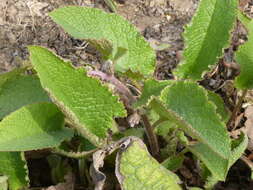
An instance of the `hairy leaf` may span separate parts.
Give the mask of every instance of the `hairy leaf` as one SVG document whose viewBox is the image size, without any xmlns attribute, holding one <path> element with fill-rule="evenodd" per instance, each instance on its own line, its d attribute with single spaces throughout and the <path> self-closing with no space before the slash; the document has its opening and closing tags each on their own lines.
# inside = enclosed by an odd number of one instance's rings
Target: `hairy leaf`
<svg viewBox="0 0 253 190">
<path fill-rule="evenodd" d="M 153 96 L 159 96 L 162 90 L 167 86 L 171 84 L 172 84 L 173 81 L 160 81 L 152 79 L 151 79 L 144 81 L 144 85 L 141 96 L 135 104 L 134 106 L 137 108 L 142 106 L 146 106 Z"/>
<path fill-rule="evenodd" d="M 46 93 L 42 88 L 39 80 L 36 76 L 26 75 L 20 75 L 20 73 L 10 76 L 11 72 L 13 74 L 14 71 L 10 72 L 9 75 L 8 80 L 4 80 L 6 81 L 0 86 L 0 119 L 23 106 L 33 103 L 50 101 L 49 98 Z M 1 74 L 0 76 L 0 82 L 7 75 L 7 73 L 2 76 Z"/>
<path fill-rule="evenodd" d="M 110 90 L 105 86 L 104 86 L 95 78 L 88 77 L 84 69 L 77 69 L 73 68 L 70 62 L 65 62 L 50 51 L 41 47 L 33 46 L 28 48 L 31 55 L 30 57 L 32 64 L 37 72 L 43 87 L 49 94 L 54 103 L 61 109 L 78 130 L 82 134 L 93 143 L 98 146 L 103 146 L 109 130 L 113 130 L 114 117 L 121 117 L 125 116 L 126 112 L 122 103 L 119 102 L 118 97 L 114 96 Z"/>
<path fill-rule="evenodd" d="M 115 70 L 119 72 L 124 73 L 130 70 L 133 72 L 138 72 L 145 76 L 151 76 L 154 71 L 155 61 L 155 52 L 135 28 L 135 27 L 126 20 L 120 16 L 112 13 L 106 13 L 101 10 L 93 8 L 69 6 L 69 7 L 60 8 L 50 13 L 50 15 L 55 22 L 61 26 L 71 35 L 76 38 L 83 39 L 107 40 L 112 43 L 113 47 L 113 58 L 121 48 L 128 50 L 121 57 L 117 59 L 114 66 Z"/>
<path fill-rule="evenodd" d="M 200 143 L 191 147 L 188 147 L 196 156 L 204 162 L 206 166 L 212 173 L 214 178 L 218 180 L 223 180 L 223 182 L 226 178 L 227 173 L 229 169 L 242 155 L 244 151 L 247 147 L 248 141 L 247 137 L 243 135 L 241 139 L 237 144 L 237 146 L 233 149 L 232 149 L 229 157 L 222 157 L 209 148 L 207 145 Z"/>
<path fill-rule="evenodd" d="M 72 129 L 64 128 L 64 116 L 53 103 L 37 103 L 37 104 L 33 104 L 23 107 L 4 118 L 0 123 L 0 151 L 25 151 L 29 150 L 40 149 L 59 146 L 63 140 L 71 138 L 73 135 Z"/>
<path fill-rule="evenodd" d="M 236 87 L 240 89 L 252 89 L 253 87 L 253 57 L 252 53 L 253 45 L 253 20 L 248 19 L 247 17 L 243 17 L 242 13 L 239 18 L 248 30 L 248 41 L 246 42 L 241 46 L 239 48 L 235 55 L 235 58 L 237 62 L 240 66 L 240 75 L 236 78 L 235 83 Z"/>
<path fill-rule="evenodd" d="M 215 104 L 216 108 L 216 112 L 221 116 L 222 121 L 227 122 L 230 116 L 229 112 L 228 111 L 225 106 L 223 99 L 217 94 L 211 91 L 208 91 L 208 98 L 211 102 Z"/>
<path fill-rule="evenodd" d="M 216 106 L 209 100 L 207 91 L 193 82 L 179 81 L 170 86 L 166 87 L 161 94 L 160 99 L 155 98 L 150 102 L 150 106 L 163 118 L 166 118 L 189 134 L 194 138 L 198 139 L 199 143 L 194 146 L 189 148 L 193 153 L 197 155 L 199 159 L 203 161 L 204 163 L 214 175 L 216 179 L 225 180 L 229 167 L 239 158 L 246 147 L 245 145 L 246 140 L 240 141 L 236 146 L 236 154 L 231 147 L 231 141 L 226 130 L 225 125 L 220 119 L 219 115 L 216 114 Z"/>
<path fill-rule="evenodd" d="M 117 167 L 116 171 L 117 177 L 121 185 L 122 189 L 127 190 L 145 189 L 154 190 L 160 189 L 173 190 L 179 190 L 182 188 L 178 184 L 180 179 L 174 174 L 165 168 L 161 165 L 149 154 L 145 145 L 139 140 L 134 141 L 123 150 L 118 153 L 117 160 Z"/>
<path fill-rule="evenodd" d="M 9 189 L 12 190 L 18 190 L 25 187 L 28 187 L 28 184 L 27 177 L 28 179 L 27 172 L 28 174 L 27 169 L 26 162 L 24 161 L 24 157 L 23 153 L 13 152 L 0 152 L 0 175 L 4 175 L 8 177 Z"/>
<path fill-rule="evenodd" d="M 112 57 L 113 48 L 111 43 L 106 40 L 102 40 L 104 39 L 100 40 L 88 40 L 89 43 L 98 50 L 101 54 L 103 59 L 108 60 L 108 59 L 112 59 L 111 55 Z"/>
<path fill-rule="evenodd" d="M 174 155 L 176 156 L 171 156 L 167 159 L 162 162 L 162 165 L 169 170 L 173 171 L 177 170 L 182 167 L 184 159 L 184 156 L 182 155 Z"/>
<path fill-rule="evenodd" d="M 242 134 L 240 138 L 232 141 L 232 145 L 231 156 L 229 160 L 229 166 L 232 166 L 237 159 L 241 157 L 243 152 L 244 152 L 248 145 L 248 139 L 247 135 Z"/>
<path fill-rule="evenodd" d="M 196 80 L 200 79 L 203 72 L 208 70 L 209 66 L 214 65 L 222 54 L 223 48 L 227 47 L 230 37 L 230 32 L 233 27 L 236 17 L 238 0 L 201 0 L 196 14 L 193 18 L 191 24 L 187 26 L 184 33 L 185 43 L 185 47 L 183 55 L 183 60 L 181 64 L 177 69 L 175 73 L 178 76 L 182 78 L 190 78 Z"/>
<path fill-rule="evenodd" d="M 11 71 L 7 72 L 4 73 L 0 75 L 0 89 L 2 88 L 3 84 L 7 82 L 9 80 L 11 80 L 23 73 L 24 73 L 24 72 L 26 68 L 24 67 L 20 68 L 16 68 Z"/>
<path fill-rule="evenodd" d="M 242 12 L 239 10 L 238 11 L 238 16 L 237 14 L 239 21 L 246 27 L 250 27 L 248 26 L 251 22 L 251 18 L 250 18 Z"/>
<path fill-rule="evenodd" d="M 211 148 L 218 153 L 226 157 L 229 155 L 230 140 L 224 124 L 220 120 L 215 110 L 215 106 L 210 102 L 208 100 L 206 91 L 203 88 L 192 82 L 186 82 L 180 81 L 171 86 L 164 89 L 161 95 L 161 100 L 164 104 L 167 109 L 173 114 L 178 115 L 178 117 L 187 128 L 184 129 L 194 137 L 208 145 Z"/>
</svg>

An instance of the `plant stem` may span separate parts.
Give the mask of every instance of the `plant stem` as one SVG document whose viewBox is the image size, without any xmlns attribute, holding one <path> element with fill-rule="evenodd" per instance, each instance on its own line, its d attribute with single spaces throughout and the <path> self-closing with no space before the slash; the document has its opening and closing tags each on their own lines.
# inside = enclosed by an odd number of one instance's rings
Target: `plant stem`
<svg viewBox="0 0 253 190">
<path fill-rule="evenodd" d="M 152 128 L 154 129 L 159 125 L 168 119 L 161 118 L 159 119 L 153 123 Z"/>
<path fill-rule="evenodd" d="M 115 2 L 113 1 L 115 0 L 104 0 L 104 1 L 111 10 L 112 12 L 116 13 L 117 11 L 117 7 Z"/>
<path fill-rule="evenodd" d="M 246 88 L 245 91 L 244 89 L 241 97 L 240 97 L 234 109 L 228 122 L 227 123 L 227 127 L 230 128 L 230 127 L 234 122 L 236 118 L 238 112 L 241 108 L 243 101 L 246 95 L 248 90 Z M 232 126 L 231 129 L 234 130 L 234 128 L 237 126 Z"/>
<path fill-rule="evenodd" d="M 118 93 L 125 97 L 127 97 L 123 99 L 127 100 L 127 105 L 131 105 L 132 103 L 136 101 L 136 97 L 134 97 L 128 88 L 120 81 L 115 77 L 113 75 L 109 75 L 100 71 L 99 71 L 93 70 L 95 71 L 89 71 L 87 75 L 99 77 L 102 80 L 108 82 L 112 84 L 116 87 Z M 141 116 L 144 124 L 145 130 L 147 135 L 151 150 L 151 154 L 155 157 L 158 158 L 159 154 L 159 147 L 157 138 L 155 134 L 153 128 L 148 119 L 146 115 L 143 115 Z"/>
<path fill-rule="evenodd" d="M 154 130 L 148 119 L 149 118 L 145 115 L 141 115 L 146 131 L 146 135 L 147 135 L 151 150 L 151 154 L 155 157 L 157 158 L 159 155 L 159 146 L 158 142 L 157 137 L 154 132 Z"/>
<path fill-rule="evenodd" d="M 88 156 L 96 151 L 97 151 L 97 149 L 89 150 L 91 151 L 76 152 L 68 152 L 62 149 L 56 148 L 55 148 L 51 151 L 54 153 L 62 155 L 68 157 L 78 159 L 83 158 L 87 156 Z"/>
<path fill-rule="evenodd" d="M 128 105 L 131 105 L 134 101 L 135 103 L 136 99 L 132 94 L 130 90 L 119 80 L 114 76 L 112 75 L 107 74 L 103 72 L 95 70 L 93 70 L 88 72 L 88 75 L 97 77 L 101 79 L 102 81 L 109 82 L 109 83 L 114 85 L 117 91 L 121 96 L 122 98 L 125 97 L 124 99 Z"/>
</svg>

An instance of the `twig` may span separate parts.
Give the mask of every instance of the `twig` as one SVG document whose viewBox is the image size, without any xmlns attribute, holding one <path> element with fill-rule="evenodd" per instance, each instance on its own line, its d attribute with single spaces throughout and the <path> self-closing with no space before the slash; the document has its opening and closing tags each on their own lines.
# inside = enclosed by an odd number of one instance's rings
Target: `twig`
<svg viewBox="0 0 253 190">
<path fill-rule="evenodd" d="M 56 148 L 55 148 L 51 150 L 53 151 L 51 152 L 58 154 L 68 157 L 78 159 L 83 158 L 90 155 L 91 154 L 98 150 L 99 149 L 94 149 L 89 151 L 77 152 L 68 152 L 62 149 Z"/>
<path fill-rule="evenodd" d="M 244 99 L 246 95 L 248 90 L 246 89 L 244 90 L 243 91 L 242 95 L 239 99 L 239 100 L 234 109 L 228 122 L 227 123 L 227 127 L 230 128 L 231 124 L 235 121 L 237 114 L 241 107 Z M 231 129 L 234 130 L 234 128 L 237 126 L 232 126 Z"/>
<path fill-rule="evenodd" d="M 149 121 L 147 116 L 145 115 L 141 115 L 144 125 L 144 126 L 146 130 L 145 130 L 147 135 L 151 150 L 151 154 L 155 157 L 157 158 L 159 155 L 159 146 L 158 142 L 157 137 L 154 132 L 153 128 Z"/>
</svg>

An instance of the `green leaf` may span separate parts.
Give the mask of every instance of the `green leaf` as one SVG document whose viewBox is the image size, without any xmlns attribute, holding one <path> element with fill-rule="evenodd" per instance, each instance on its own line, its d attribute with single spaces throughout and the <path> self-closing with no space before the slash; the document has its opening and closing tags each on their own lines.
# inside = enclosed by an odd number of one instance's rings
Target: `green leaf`
<svg viewBox="0 0 253 190">
<path fill-rule="evenodd" d="M 201 0 L 197 11 L 195 15 L 192 20 L 191 24 L 187 26 L 184 33 L 185 43 L 185 48 L 183 54 L 183 61 L 176 70 L 175 73 L 178 77 L 185 78 L 190 78 L 196 80 L 201 79 L 202 73 L 208 70 L 210 66 L 216 64 L 218 58 L 222 56 L 223 49 L 227 47 L 230 37 L 230 32 L 235 24 L 238 2 L 238 0 Z"/>
<path fill-rule="evenodd" d="M 242 11 L 238 10 L 238 15 L 237 13 L 238 18 L 242 24 L 246 27 L 248 27 L 249 23 L 250 25 L 251 20 L 248 16 L 243 13 Z"/>
<path fill-rule="evenodd" d="M 126 149 L 122 150 L 118 153 L 117 160 L 117 167 L 116 171 L 117 177 L 121 185 L 122 189 L 127 190 L 145 189 L 152 190 L 162 189 L 171 190 L 179 190 L 182 188 L 178 184 L 180 179 L 174 174 L 165 168 L 161 165 L 149 154 L 145 145 L 140 140 L 136 140 L 131 143 Z"/>
<path fill-rule="evenodd" d="M 162 81 L 155 80 L 153 79 L 149 79 L 144 82 L 144 87 L 142 91 L 141 97 L 138 100 L 134 105 L 137 108 L 144 106 L 146 106 L 151 99 L 155 96 L 159 96 L 162 90 L 167 86 L 171 84 L 172 84 L 173 81 L 166 80 Z"/>
<path fill-rule="evenodd" d="M 232 143 L 233 146 L 229 157 L 223 157 L 219 156 L 212 150 L 206 145 L 200 143 L 191 147 L 187 147 L 203 161 L 207 167 L 212 173 L 214 175 L 211 177 L 217 180 L 225 180 L 227 173 L 229 169 L 242 155 L 248 144 L 248 138 L 244 135 L 242 135 L 240 139 L 236 140 Z"/>
<path fill-rule="evenodd" d="M 228 120 L 230 116 L 229 112 L 228 111 L 225 106 L 223 99 L 217 94 L 211 91 L 207 91 L 208 93 L 208 98 L 216 107 L 216 111 L 221 117 L 222 121 L 226 123 Z"/>
<path fill-rule="evenodd" d="M 163 121 L 163 119 L 160 124 L 157 126 L 156 127 L 154 130 L 155 131 L 157 135 L 164 137 L 165 140 L 166 138 L 167 137 L 169 133 L 173 133 L 177 128 L 177 125 L 174 123 L 168 120 Z"/>
<path fill-rule="evenodd" d="M 219 180 L 225 180 L 229 168 L 242 154 L 246 147 L 247 139 L 238 141 L 234 147 L 238 147 L 232 149 L 230 139 L 224 123 L 220 120 L 220 116 L 216 112 L 216 107 L 213 103 L 209 101 L 208 92 L 203 88 L 192 82 L 182 81 L 178 81 L 164 89 L 161 94 L 160 99 L 155 98 L 150 102 L 150 106 L 163 118 L 166 118 L 177 125 L 179 127 L 194 138 L 195 138 L 201 143 L 187 147 L 201 160 L 202 160 L 207 167 L 212 173 L 215 178 Z"/>
<path fill-rule="evenodd" d="M 117 6 L 114 0 L 104 0 L 108 7 L 110 7 L 110 8 L 113 12 L 117 12 Z"/>
<path fill-rule="evenodd" d="M 216 153 L 215 151 L 205 144 L 201 143 L 198 143 L 197 145 L 191 146 L 188 147 L 190 151 L 200 159 L 206 166 L 211 172 L 216 179 L 223 181 L 225 181 L 226 177 L 229 167 L 229 156 L 225 157 L 222 155 Z"/>
<path fill-rule="evenodd" d="M 243 44 L 244 45 L 240 46 L 238 50 L 235 54 L 235 58 L 236 62 L 240 65 L 240 74 L 237 78 L 236 76 L 235 85 L 235 86 L 240 89 L 252 89 L 253 87 L 253 74 L 252 76 L 253 70 L 253 57 L 252 53 L 253 47 L 253 21 L 247 18 L 242 15 L 239 17 L 247 29 L 248 31 L 248 41 Z"/>
<path fill-rule="evenodd" d="M 11 71 L 4 73 L 0 75 L 0 90 L 4 84 L 5 83 L 9 80 L 11 80 L 16 77 L 20 75 L 22 72 L 23 74 L 26 68 L 22 68 L 24 67 L 20 68 L 16 68 Z"/>
<path fill-rule="evenodd" d="M 166 160 L 162 162 L 162 165 L 169 170 L 174 171 L 175 171 L 182 167 L 184 159 L 184 156 L 182 155 L 174 155 L 176 156 L 172 156 L 167 159 Z"/>
<path fill-rule="evenodd" d="M 104 39 L 100 40 L 88 40 L 89 43 L 94 47 L 102 54 L 102 58 L 105 60 L 111 59 L 113 58 L 109 56 L 111 56 L 113 51 L 113 47 L 111 43 L 106 40 L 102 40 Z"/>
<path fill-rule="evenodd" d="M 105 39 L 112 43 L 113 47 L 113 58 L 117 53 L 119 48 L 128 50 L 124 55 L 117 59 L 115 65 L 115 71 L 122 73 L 124 73 L 130 70 L 133 72 L 138 72 L 147 77 L 152 75 L 154 71 L 155 63 L 155 52 L 136 29 L 126 20 L 120 16 L 112 13 L 106 13 L 101 10 L 93 8 L 83 7 L 79 7 L 71 6 L 57 9 L 50 13 L 50 15 L 55 22 L 61 26 L 62 26 L 64 30 L 74 37 L 80 39 L 88 39 L 103 40 Z"/>
<path fill-rule="evenodd" d="M 228 158 L 230 147 L 230 140 L 224 123 L 221 122 L 219 117 L 216 113 L 215 106 L 208 100 L 206 90 L 192 82 L 187 82 L 179 81 L 173 85 L 164 89 L 161 95 L 160 100 L 161 100 L 171 116 L 175 115 L 178 120 L 178 123 L 187 133 L 196 138 L 201 142 L 205 143 L 212 149 L 223 156 Z"/>
<path fill-rule="evenodd" d="M 37 104 L 33 104 L 23 107 L 4 118 L 0 123 L 0 151 L 23 151 L 39 149 L 54 147 L 59 146 L 63 140 L 71 138 L 73 135 L 72 129 L 64 128 L 64 116 L 53 103 L 37 103 Z"/>
<path fill-rule="evenodd" d="M 39 80 L 36 76 L 28 75 L 21 75 L 14 70 L 9 73 L 3 74 L 5 75 L 0 75 L 0 81 L 4 81 L 3 78 L 6 78 L 6 75 L 9 75 L 8 80 L 5 80 L 0 87 L 0 119 L 23 106 L 33 103 L 50 101 L 50 100 L 46 93 L 42 88 Z M 14 72 L 16 73 L 14 76 Z"/>
<path fill-rule="evenodd" d="M 29 49 L 31 62 L 37 72 L 43 87 L 46 90 L 53 101 L 63 112 L 66 116 L 74 125 L 80 133 L 97 146 L 103 146 L 105 142 L 109 130 L 113 130 L 114 124 L 114 117 L 124 117 L 126 114 L 123 104 L 119 102 L 118 97 L 113 95 L 111 91 L 107 87 L 102 85 L 100 81 L 94 78 L 88 77 L 85 70 L 81 68 L 77 69 L 73 68 L 70 62 L 65 62 L 47 49 L 35 46 L 31 46 Z"/>
<path fill-rule="evenodd" d="M 0 152 L 0 175 L 4 175 L 8 177 L 8 181 L 10 190 L 18 190 L 25 187 L 28 187 L 28 183 L 27 178 L 28 180 L 27 171 L 27 166 L 25 160 L 24 162 L 24 157 L 23 153 L 13 152 Z"/>
<path fill-rule="evenodd" d="M 142 128 L 132 128 L 128 129 L 123 132 L 122 131 L 122 135 L 124 135 L 124 137 L 133 136 L 137 137 L 141 139 L 143 139 L 145 132 L 146 131 Z"/>
<path fill-rule="evenodd" d="M 244 152 L 248 145 L 248 139 L 247 135 L 243 134 L 242 134 L 239 139 L 234 140 L 232 141 L 232 145 L 231 156 L 229 160 L 230 163 L 229 164 L 231 167 L 237 160 L 237 159 L 241 157 L 243 152 Z"/>
<path fill-rule="evenodd" d="M 208 176 L 206 180 L 205 181 L 205 187 L 204 185 L 205 190 L 213 190 L 215 185 L 220 181 L 218 180 L 214 177 L 212 176 Z"/>
</svg>

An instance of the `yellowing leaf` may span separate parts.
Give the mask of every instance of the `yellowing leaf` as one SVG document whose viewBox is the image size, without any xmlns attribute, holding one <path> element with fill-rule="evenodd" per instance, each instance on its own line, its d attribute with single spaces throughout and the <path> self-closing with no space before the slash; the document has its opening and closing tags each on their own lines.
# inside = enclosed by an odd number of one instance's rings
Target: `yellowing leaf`
<svg viewBox="0 0 253 190">
<path fill-rule="evenodd" d="M 117 158 L 117 167 L 116 171 L 117 177 L 120 183 L 123 190 L 138 190 L 136 189 L 145 190 L 143 189 L 151 190 L 155 190 L 159 189 L 166 190 L 179 190 L 182 188 L 177 184 L 180 182 L 178 177 L 176 175 L 165 168 L 160 164 L 149 154 L 145 145 L 141 140 L 136 140 L 131 142 L 128 146 L 119 152 Z"/>
<path fill-rule="evenodd" d="M 58 106 L 79 131 L 82 134 L 93 143 L 98 146 L 103 146 L 107 137 L 108 131 L 113 129 L 114 117 L 121 117 L 125 116 L 126 112 L 122 103 L 119 102 L 118 97 L 113 95 L 111 91 L 98 80 L 87 76 L 85 69 L 75 69 L 70 62 L 65 62 L 50 51 L 41 47 L 33 46 L 29 48 L 31 62 L 37 72 L 41 82 L 42 86 L 49 94 L 54 103 Z"/>
</svg>

